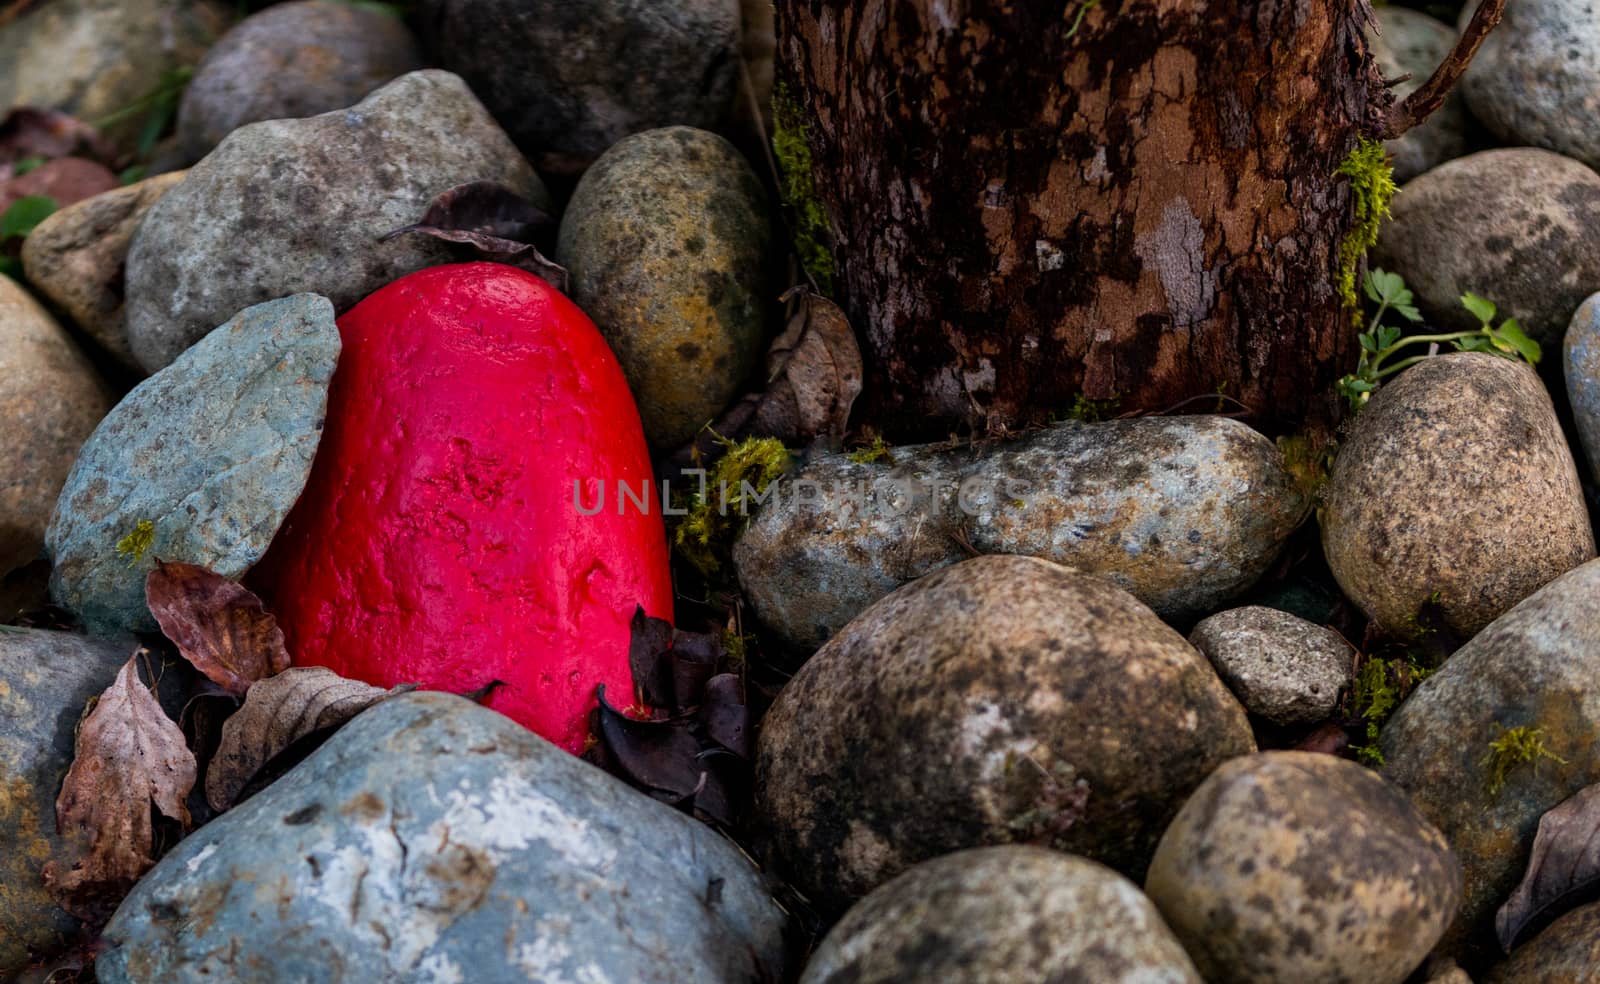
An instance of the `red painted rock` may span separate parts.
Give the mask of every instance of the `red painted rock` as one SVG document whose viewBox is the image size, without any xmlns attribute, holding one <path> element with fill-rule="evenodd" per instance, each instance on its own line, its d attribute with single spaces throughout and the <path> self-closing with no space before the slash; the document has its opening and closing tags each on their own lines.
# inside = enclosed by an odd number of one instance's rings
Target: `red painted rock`
<svg viewBox="0 0 1600 984">
<path fill-rule="evenodd" d="M 617 482 L 638 492 L 653 474 L 635 405 L 615 358 L 590 320 L 564 296 L 531 274 L 498 264 L 473 263 L 424 269 L 375 292 L 338 320 L 344 347 L 330 394 L 326 427 L 308 485 L 259 571 L 298 665 L 319 665 L 383 687 L 412 681 L 431 689 L 467 692 L 501 680 L 487 704 L 573 752 L 582 750 L 599 683 L 619 706 L 632 703 L 628 624 L 637 604 L 654 616 L 671 619 L 671 587 L 663 522 L 652 495 L 648 514 L 628 502 L 619 516 Z M 603 481 L 607 508 L 585 516 L 575 505 L 574 480 L 585 482 L 582 503 L 591 511 Z"/>
</svg>

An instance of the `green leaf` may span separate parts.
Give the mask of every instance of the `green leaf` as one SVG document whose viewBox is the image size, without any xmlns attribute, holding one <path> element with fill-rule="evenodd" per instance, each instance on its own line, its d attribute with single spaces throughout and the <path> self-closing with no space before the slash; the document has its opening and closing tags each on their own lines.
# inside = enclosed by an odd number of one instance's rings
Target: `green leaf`
<svg viewBox="0 0 1600 984">
<path fill-rule="evenodd" d="M 14 257 L 0 256 L 0 275 L 9 277 L 20 282 L 23 278 L 23 269 L 20 260 Z"/>
<path fill-rule="evenodd" d="M 1455 340 L 1453 343 L 1456 349 L 1460 351 L 1485 352 L 1493 352 L 1493 345 L 1490 339 L 1484 335 L 1475 335 Z"/>
<path fill-rule="evenodd" d="M 1380 348 L 1386 349 L 1395 344 L 1401 336 L 1401 329 L 1385 326 L 1378 329 L 1378 344 Z"/>
<path fill-rule="evenodd" d="M 1419 310 L 1412 303 L 1412 296 L 1410 291 L 1405 291 L 1402 299 L 1396 299 L 1391 306 L 1394 311 L 1411 322 L 1421 322 L 1423 317 Z"/>
<path fill-rule="evenodd" d="M 1468 292 L 1461 295 L 1461 303 L 1466 308 L 1485 325 L 1491 323 L 1496 313 L 1496 306 L 1491 302 L 1477 295 Z"/>
<path fill-rule="evenodd" d="M 15 237 L 25 237 L 41 222 L 56 210 L 58 204 L 52 197 L 40 195 L 34 195 L 16 199 L 0 218 L 0 240 Z"/>
<path fill-rule="evenodd" d="M 1376 390 L 1378 386 L 1377 382 L 1361 379 L 1349 378 L 1345 385 L 1347 389 L 1360 393 L 1370 393 Z"/>
<path fill-rule="evenodd" d="M 1494 333 L 1497 342 L 1503 351 L 1514 352 L 1531 365 L 1537 365 L 1542 357 L 1542 349 L 1538 342 L 1527 336 L 1515 319 L 1507 319 Z"/>
<path fill-rule="evenodd" d="M 1372 332 L 1362 332 L 1358 337 L 1361 348 L 1368 352 L 1376 353 L 1380 347 Z"/>
<path fill-rule="evenodd" d="M 46 163 L 46 158 L 38 155 L 33 155 L 22 158 L 13 164 L 13 176 L 22 176 L 36 169 Z"/>
<path fill-rule="evenodd" d="M 125 186 L 133 184 L 143 180 L 148 170 L 148 165 L 137 164 L 125 168 L 118 176 L 119 183 Z"/>
<path fill-rule="evenodd" d="M 1366 281 L 1368 296 L 1375 301 L 1393 303 L 1400 299 L 1401 294 L 1407 293 L 1405 281 L 1400 275 L 1386 271 L 1380 268 L 1373 268 L 1368 274 Z"/>
</svg>

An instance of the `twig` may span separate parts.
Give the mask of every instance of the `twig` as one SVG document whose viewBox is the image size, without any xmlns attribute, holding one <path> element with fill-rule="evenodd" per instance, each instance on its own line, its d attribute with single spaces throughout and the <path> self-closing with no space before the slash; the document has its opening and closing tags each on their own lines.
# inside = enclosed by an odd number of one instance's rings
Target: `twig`
<svg viewBox="0 0 1600 984">
<path fill-rule="evenodd" d="M 34 0 L 13 0 L 0 11 L 0 27 L 4 27 L 25 12 Z"/>
<path fill-rule="evenodd" d="M 1452 49 L 1425 83 L 1390 108 L 1383 122 L 1381 139 L 1395 139 L 1426 120 L 1442 105 L 1451 90 L 1465 71 L 1488 34 L 1500 23 L 1507 0 L 1481 0 L 1471 19 Z"/>
</svg>

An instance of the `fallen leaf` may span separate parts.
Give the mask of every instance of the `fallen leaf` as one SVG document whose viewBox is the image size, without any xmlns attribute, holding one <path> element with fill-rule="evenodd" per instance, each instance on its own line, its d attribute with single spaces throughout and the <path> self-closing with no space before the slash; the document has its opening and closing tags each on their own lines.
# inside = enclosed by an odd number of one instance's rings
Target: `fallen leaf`
<svg viewBox="0 0 1600 984">
<path fill-rule="evenodd" d="M 419 222 L 389 232 L 380 237 L 380 243 L 401 235 L 415 233 L 470 246 L 486 258 L 532 272 L 565 293 L 568 286 L 567 270 L 543 256 L 535 243 L 557 228 L 553 217 L 511 189 L 492 181 L 476 181 L 446 189 L 431 202 Z"/>
<path fill-rule="evenodd" d="M 162 631 L 192 665 L 213 682 L 234 696 L 243 696 L 253 683 L 283 671 L 291 664 L 283 634 L 258 597 L 243 586 L 203 567 L 182 563 L 159 562 L 146 578 L 146 602 Z"/>
<path fill-rule="evenodd" d="M 798 302 L 785 331 L 772 343 L 767 356 L 768 386 L 756 414 L 756 431 L 781 438 L 788 443 L 808 443 L 819 437 L 843 438 L 853 406 L 863 387 L 863 363 L 858 343 L 844 314 L 834 303 L 799 286 L 786 293 L 782 300 Z"/>
<path fill-rule="evenodd" d="M 48 197 L 60 208 L 121 186 L 117 176 L 103 165 L 82 158 L 64 157 L 47 161 L 23 174 L 0 180 L 0 212 L 4 212 L 19 199 L 38 197 Z"/>
<path fill-rule="evenodd" d="M 1496 915 L 1495 926 L 1498 939 L 1507 953 L 1565 912 L 1600 895 L 1600 784 L 1588 786 L 1541 816 L 1525 876 Z"/>
<path fill-rule="evenodd" d="M 65 836 L 76 859 L 65 871 L 53 860 L 44 867 L 44 880 L 57 904 L 78 918 L 97 925 L 108 917 L 137 879 L 154 864 L 151 802 L 164 815 L 188 827 L 190 818 L 185 801 L 196 780 L 197 764 L 182 734 L 138 675 L 138 653 L 125 664 L 79 725 L 74 758 L 56 803 L 57 830 Z"/>
<path fill-rule="evenodd" d="M 19 162 L 31 159 L 49 160 L 71 156 L 85 157 L 102 162 L 110 162 L 115 155 L 113 150 L 94 127 L 60 111 L 33 107 L 15 107 L 0 118 L 0 179 L 12 177 L 10 168 Z"/>
<path fill-rule="evenodd" d="M 705 686 L 705 699 L 699 712 L 708 737 L 740 758 L 748 760 L 751 756 L 749 728 L 749 715 L 742 682 L 736 674 L 724 673 L 711 678 Z"/>
<path fill-rule="evenodd" d="M 229 809 L 247 784 L 265 764 L 304 735 L 343 724 L 362 711 L 387 698 L 416 689 L 412 684 L 386 690 L 342 677 L 322 667 L 291 667 L 250 687 L 242 707 L 223 726 L 220 745 L 207 771 L 205 785 L 207 802 L 218 811 Z"/>
</svg>

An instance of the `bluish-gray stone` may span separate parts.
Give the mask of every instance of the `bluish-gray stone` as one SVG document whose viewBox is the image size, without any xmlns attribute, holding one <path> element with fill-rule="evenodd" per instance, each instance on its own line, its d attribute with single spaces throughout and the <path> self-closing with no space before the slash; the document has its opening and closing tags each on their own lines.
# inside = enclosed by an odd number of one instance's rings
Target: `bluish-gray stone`
<svg viewBox="0 0 1600 984">
<path fill-rule="evenodd" d="M 1565 336 L 1564 359 L 1566 384 L 1576 426 L 1591 476 L 1600 484 L 1600 292 L 1585 300 L 1572 319 Z"/>
<path fill-rule="evenodd" d="M 114 947 L 96 965 L 101 982 L 222 980 L 279 984 L 385 981 L 473 982 L 728 984 L 783 979 L 783 914 L 749 860 L 713 830 L 637 792 L 496 713 L 453 695 L 417 692 L 379 704 L 345 727 L 319 751 L 257 796 L 189 837 L 140 882 L 104 931 Z"/>
<path fill-rule="evenodd" d="M 46 532 L 46 548 L 53 560 L 51 595 L 95 630 L 124 629 L 147 632 L 157 629 L 144 604 L 144 580 L 157 559 L 200 564 L 228 577 L 239 577 L 258 561 L 303 489 L 323 428 L 328 389 L 341 347 L 331 302 L 315 294 L 300 294 L 247 308 L 133 390 L 103 420 L 81 450 Z"/>
<path fill-rule="evenodd" d="M 740 582 L 760 619 L 792 646 L 813 651 L 864 609 L 903 584 L 976 553 L 1035 555 L 1103 576 L 1166 617 L 1204 613 L 1251 586 L 1265 571 L 1305 514 L 1306 503 L 1272 442 L 1239 421 L 1215 416 L 1154 417 L 1052 427 L 1009 442 L 893 447 L 889 461 L 861 462 L 846 454 L 819 458 L 782 483 L 736 544 L 733 556 Z"/>
</svg>

